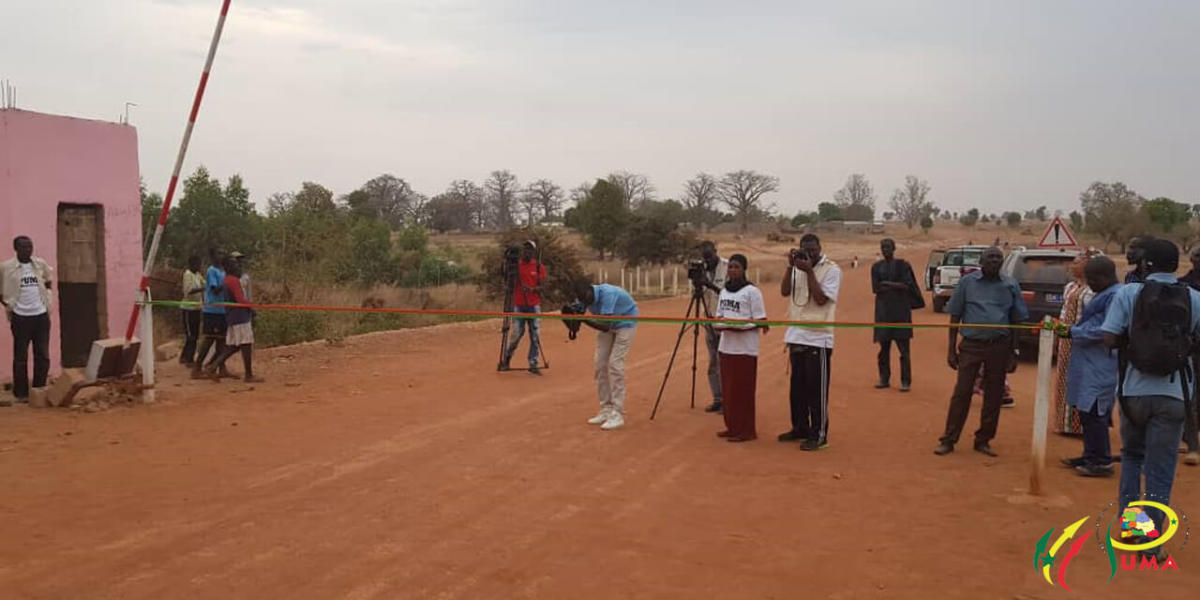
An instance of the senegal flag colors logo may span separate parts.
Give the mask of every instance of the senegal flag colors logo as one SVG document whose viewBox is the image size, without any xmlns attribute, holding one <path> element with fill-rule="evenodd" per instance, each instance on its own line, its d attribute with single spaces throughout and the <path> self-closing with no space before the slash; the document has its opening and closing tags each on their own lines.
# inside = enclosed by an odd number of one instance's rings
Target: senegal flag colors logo
<svg viewBox="0 0 1200 600">
<path fill-rule="evenodd" d="M 1140 570 L 1180 570 L 1173 557 L 1167 556 L 1162 564 L 1148 553 L 1165 544 L 1178 534 L 1181 526 L 1179 513 L 1165 504 L 1144 500 L 1129 503 L 1117 518 L 1111 519 L 1102 533 L 1104 510 L 1097 518 L 1093 529 L 1076 538 L 1080 529 L 1091 517 L 1085 516 L 1068 526 L 1054 539 L 1055 528 L 1051 528 L 1038 541 L 1035 549 L 1034 566 L 1048 583 L 1070 591 L 1066 578 L 1069 565 L 1080 554 L 1089 538 L 1095 533 L 1104 540 L 1098 545 L 1106 557 L 1110 572 L 1107 582 L 1111 581 L 1118 573 L 1118 563 L 1125 570 L 1139 569 L 1138 555 L 1141 555 Z M 1149 512 L 1149 507 L 1162 513 L 1161 531 Z M 1117 550 L 1140 554 L 1122 557 L 1118 562 Z M 1190 538 L 1190 525 L 1185 531 L 1185 538 Z M 1113 530 L 1117 525 L 1116 538 Z"/>
</svg>

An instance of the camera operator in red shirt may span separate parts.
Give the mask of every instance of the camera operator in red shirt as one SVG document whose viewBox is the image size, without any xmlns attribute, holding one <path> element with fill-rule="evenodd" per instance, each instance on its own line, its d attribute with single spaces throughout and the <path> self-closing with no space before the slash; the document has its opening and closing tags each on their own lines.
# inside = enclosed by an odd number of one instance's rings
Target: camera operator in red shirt
<svg viewBox="0 0 1200 600">
<path fill-rule="evenodd" d="M 540 293 L 547 278 L 547 272 L 537 255 L 536 243 L 530 239 L 523 243 L 521 257 L 517 267 L 517 276 L 513 292 L 513 311 L 519 313 L 540 313 Z M 539 363 L 540 339 L 539 335 L 540 319 L 515 318 L 516 333 L 505 350 L 500 370 L 509 370 L 511 359 L 524 335 L 527 324 L 530 334 L 529 373 L 540 376 Z"/>
</svg>

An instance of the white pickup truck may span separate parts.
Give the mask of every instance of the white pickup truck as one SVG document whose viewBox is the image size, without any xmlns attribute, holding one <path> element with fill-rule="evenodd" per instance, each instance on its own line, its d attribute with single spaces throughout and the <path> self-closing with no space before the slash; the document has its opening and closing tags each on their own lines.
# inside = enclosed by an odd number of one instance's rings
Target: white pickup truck
<svg viewBox="0 0 1200 600">
<path fill-rule="evenodd" d="M 947 249 L 935 250 L 931 252 L 926 271 L 926 290 L 932 292 L 932 307 L 935 312 L 943 312 L 959 281 L 963 275 L 979 268 L 983 253 L 989 246 L 968 245 Z"/>
</svg>

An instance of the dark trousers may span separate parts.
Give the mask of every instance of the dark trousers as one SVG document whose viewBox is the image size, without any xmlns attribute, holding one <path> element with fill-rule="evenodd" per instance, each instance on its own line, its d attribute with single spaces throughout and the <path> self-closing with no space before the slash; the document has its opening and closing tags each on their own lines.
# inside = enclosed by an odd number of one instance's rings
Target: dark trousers
<svg viewBox="0 0 1200 600">
<path fill-rule="evenodd" d="M 1122 510 L 1131 502 L 1142 499 L 1142 476 L 1145 478 L 1144 499 L 1169 505 L 1176 469 L 1178 445 L 1184 426 L 1184 405 L 1179 399 L 1163 396 L 1135 396 L 1121 399 L 1121 435 L 1123 443 L 1119 496 Z M 1159 530 L 1163 530 L 1163 514 L 1150 506 L 1148 510 Z"/>
<path fill-rule="evenodd" d="M 1012 343 L 1008 336 L 994 340 L 963 339 L 959 346 L 959 361 L 956 383 L 949 406 L 945 432 L 940 441 L 953 446 L 958 442 L 968 417 L 976 379 L 981 368 L 983 372 L 982 384 L 984 395 L 980 427 L 975 433 L 975 444 L 988 443 L 996 435 L 1004 392 L 1005 378 L 1008 362 L 1012 353 Z"/>
<path fill-rule="evenodd" d="M 180 358 L 180 362 L 184 364 L 189 364 L 194 363 L 197 344 L 200 335 L 201 317 L 201 311 L 197 310 L 181 310 L 181 317 L 185 334 L 185 341 Z"/>
<path fill-rule="evenodd" d="M 1184 429 L 1183 440 L 1187 446 L 1188 452 L 1200 452 L 1200 423 L 1200 415 L 1197 408 L 1197 399 L 1193 397 L 1185 402 L 1185 425 Z"/>
<path fill-rule="evenodd" d="M 756 439 L 756 412 L 755 408 L 757 361 L 757 356 L 719 353 L 720 375 L 723 389 L 723 416 L 726 428 L 734 437 L 746 439 Z"/>
<path fill-rule="evenodd" d="M 46 386 L 50 364 L 49 341 L 51 325 L 48 312 L 35 316 L 22 316 L 10 313 L 10 326 L 14 342 L 13 359 L 13 393 L 16 398 L 25 399 L 29 397 L 30 391 L 28 356 L 29 347 L 32 342 L 34 357 L 32 387 L 39 388 Z"/>
<path fill-rule="evenodd" d="M 1112 461 L 1110 443 L 1108 430 L 1111 423 L 1111 409 L 1104 413 L 1099 413 L 1099 404 L 1095 403 L 1090 411 L 1079 411 L 1080 421 L 1083 434 L 1083 451 L 1082 458 L 1088 464 L 1100 466 L 1108 466 Z"/>
<path fill-rule="evenodd" d="M 1184 425 L 1183 440 L 1186 445 L 1189 452 L 1200 452 L 1200 410 L 1197 403 L 1197 394 L 1193 391 L 1189 398 L 1185 400 L 1185 420 Z M 1193 355 L 1193 374 L 1200 374 L 1200 361 L 1197 361 L 1197 357 Z"/>
<path fill-rule="evenodd" d="M 809 440 L 826 441 L 828 432 L 828 397 L 832 349 L 821 348 L 804 345 L 791 345 L 789 349 L 790 353 L 790 403 L 792 431 Z"/>
<path fill-rule="evenodd" d="M 721 403 L 723 396 L 723 386 L 721 376 L 721 360 L 719 356 L 719 348 L 720 334 L 714 330 L 711 326 L 704 326 L 705 343 L 709 354 L 709 360 L 707 374 L 711 391 L 713 396 L 714 403 Z"/>
<path fill-rule="evenodd" d="M 879 342 L 880 346 L 878 357 L 878 365 L 881 382 L 890 382 L 891 374 L 890 358 L 891 354 L 891 346 L 894 340 L 899 353 L 901 376 L 901 384 L 911 384 L 912 380 L 911 374 L 910 339 L 884 339 Z"/>
</svg>

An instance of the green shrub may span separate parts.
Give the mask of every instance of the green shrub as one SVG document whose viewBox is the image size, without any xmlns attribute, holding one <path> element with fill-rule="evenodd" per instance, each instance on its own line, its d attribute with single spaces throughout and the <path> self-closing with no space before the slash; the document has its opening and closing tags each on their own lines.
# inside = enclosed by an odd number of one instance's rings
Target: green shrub
<svg viewBox="0 0 1200 600">
<path fill-rule="evenodd" d="M 258 312 L 254 325 L 255 341 L 257 346 L 264 347 L 286 345 L 327 338 L 325 314 L 316 312 L 270 310 Z"/>
</svg>

